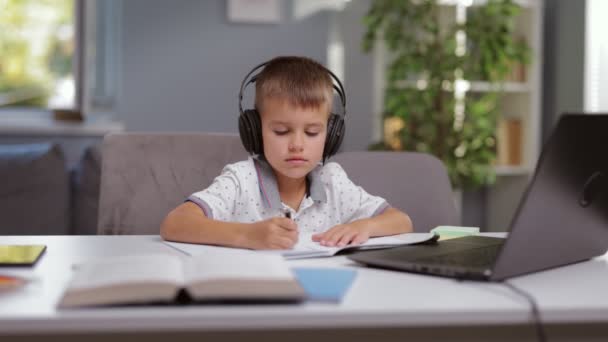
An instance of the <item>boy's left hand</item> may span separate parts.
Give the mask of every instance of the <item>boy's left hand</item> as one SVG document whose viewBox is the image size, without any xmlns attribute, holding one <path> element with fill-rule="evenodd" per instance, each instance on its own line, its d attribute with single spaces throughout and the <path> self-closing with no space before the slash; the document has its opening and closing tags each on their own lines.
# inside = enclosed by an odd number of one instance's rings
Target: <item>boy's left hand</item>
<svg viewBox="0 0 608 342">
<path fill-rule="evenodd" d="M 370 236 L 370 232 L 366 229 L 350 224 L 339 224 L 324 232 L 312 235 L 312 240 L 320 243 L 321 245 L 331 247 L 335 246 L 342 247 L 350 244 L 357 245 L 366 242 Z"/>
</svg>

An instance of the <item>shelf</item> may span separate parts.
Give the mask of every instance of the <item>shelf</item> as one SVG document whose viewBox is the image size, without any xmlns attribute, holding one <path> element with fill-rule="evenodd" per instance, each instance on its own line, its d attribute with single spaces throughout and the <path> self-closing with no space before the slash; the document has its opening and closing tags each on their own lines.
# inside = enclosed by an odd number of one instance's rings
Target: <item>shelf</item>
<svg viewBox="0 0 608 342">
<path fill-rule="evenodd" d="M 457 83 L 462 91 L 475 92 L 480 93 L 494 91 L 501 91 L 504 93 L 522 93 L 522 94 L 531 92 L 531 87 L 529 83 L 515 82 L 492 83 L 483 81 L 476 81 L 458 80 Z M 422 79 L 420 80 L 406 80 L 397 82 L 397 86 L 401 88 L 408 89 L 416 88 L 422 90 L 426 89 L 427 84 L 426 80 Z M 444 91 L 453 91 L 453 86 L 450 82 L 446 82 L 442 87 Z"/>
<path fill-rule="evenodd" d="M 531 172 L 528 167 L 522 166 L 518 166 L 498 165 L 500 166 L 495 166 L 495 171 L 497 176 L 516 176 L 527 175 L 531 174 Z"/>
<path fill-rule="evenodd" d="M 468 6 L 479 6 L 484 4 L 488 2 L 488 0 L 438 0 L 439 4 L 443 6 L 455 6 L 459 5 Z M 538 6 L 538 0 L 514 0 L 514 2 L 522 7 L 527 8 Z"/>
<path fill-rule="evenodd" d="M 4 110 L 0 111 L 0 134 L 7 136 L 79 136 L 102 137 L 107 134 L 113 132 L 119 132 L 125 130 L 124 123 L 105 117 L 101 117 L 97 119 L 93 117 L 89 118 L 82 122 L 77 122 L 63 121 L 54 119 L 51 112 L 45 110 L 41 111 L 31 111 L 25 110 L 21 111 L 17 110 Z"/>
<path fill-rule="evenodd" d="M 489 82 L 479 81 L 470 82 L 470 86 L 469 91 L 476 92 L 482 92 L 497 91 L 501 90 L 502 92 L 509 93 L 527 93 L 531 91 L 531 87 L 528 83 L 514 82 L 505 82 L 501 83 L 493 84 Z"/>
</svg>

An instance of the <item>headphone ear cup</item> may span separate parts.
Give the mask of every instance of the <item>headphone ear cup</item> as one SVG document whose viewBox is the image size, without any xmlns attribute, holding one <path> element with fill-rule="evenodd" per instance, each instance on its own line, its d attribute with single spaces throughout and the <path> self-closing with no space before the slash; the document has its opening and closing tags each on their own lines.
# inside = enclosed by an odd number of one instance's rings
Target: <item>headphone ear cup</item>
<svg viewBox="0 0 608 342">
<path fill-rule="evenodd" d="M 262 154 L 262 141 L 260 117 L 257 110 L 245 110 L 239 118 L 239 134 L 243 145 L 246 151 L 251 154 Z"/>
<path fill-rule="evenodd" d="M 324 161 L 332 156 L 336 154 L 339 149 L 344 137 L 345 130 L 343 117 L 337 114 L 331 113 L 328 122 L 326 139 L 324 148 L 323 159 Z"/>
<path fill-rule="evenodd" d="M 263 140 L 261 124 L 261 119 L 258 111 L 254 109 L 249 111 L 250 113 L 250 119 L 252 127 L 252 133 L 253 153 L 259 155 L 263 155 Z"/>
<path fill-rule="evenodd" d="M 241 112 L 241 114 L 238 119 L 239 135 L 241 139 L 242 144 L 244 148 L 248 153 L 252 153 L 251 138 L 251 127 L 245 114 L 245 113 Z"/>
</svg>

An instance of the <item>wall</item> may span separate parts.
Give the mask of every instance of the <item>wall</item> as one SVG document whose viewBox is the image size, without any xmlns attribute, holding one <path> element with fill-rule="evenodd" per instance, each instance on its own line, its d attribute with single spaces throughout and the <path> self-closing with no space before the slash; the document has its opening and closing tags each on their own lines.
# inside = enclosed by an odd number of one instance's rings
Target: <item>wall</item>
<svg viewBox="0 0 608 342">
<path fill-rule="evenodd" d="M 294 54 L 309 56 L 325 64 L 328 26 L 327 14 L 315 15 L 302 21 L 295 21 L 287 16 L 291 6 L 287 2 L 283 9 L 283 21 L 278 24 L 235 24 L 227 21 L 226 2 L 222 0 L 205 1 L 191 0 L 166 1 L 162 0 L 129 0 L 123 2 L 123 61 L 122 94 L 118 109 L 118 117 L 124 121 L 128 130 L 145 131 L 168 130 L 237 132 L 237 95 L 241 80 L 252 67 L 276 55 Z"/>
<path fill-rule="evenodd" d="M 547 138 L 560 115 L 565 112 L 579 112 L 583 110 L 584 104 L 585 24 L 585 14 L 586 0 L 573 1 L 569 0 L 546 0 L 545 5 L 544 40 L 543 95 L 543 108 L 542 137 L 543 141 Z"/>
<path fill-rule="evenodd" d="M 339 31 L 339 36 L 344 46 L 344 81 L 348 96 L 347 101 L 348 108 L 347 131 L 343 150 L 365 150 L 372 141 L 372 121 L 377 113 L 373 113 L 373 78 L 374 80 L 372 54 L 362 53 L 361 43 L 364 32 L 364 27 L 362 23 L 362 19 L 370 5 L 371 1 L 367 0 L 348 1 L 344 10 L 336 13 L 332 16 Z"/>
<path fill-rule="evenodd" d="M 191 0 L 166 1 L 161 0 L 130 0 L 122 2 L 122 79 L 117 118 L 125 123 L 129 131 L 202 131 L 237 132 L 237 92 L 243 77 L 255 65 L 277 55 L 305 55 L 326 64 L 330 22 L 339 16 L 345 42 L 345 84 L 348 94 L 349 115 L 344 149 L 363 149 L 370 141 L 371 110 L 370 57 L 361 54 L 359 45 L 362 29 L 360 17 L 366 8 L 367 1 L 349 3 L 347 9 L 338 15 L 336 11 L 323 10 L 301 19 L 295 19 L 293 14 L 294 2 L 283 1 L 283 20 L 277 24 L 245 24 L 228 22 L 226 1 L 220 0 L 205 1 Z"/>
</svg>

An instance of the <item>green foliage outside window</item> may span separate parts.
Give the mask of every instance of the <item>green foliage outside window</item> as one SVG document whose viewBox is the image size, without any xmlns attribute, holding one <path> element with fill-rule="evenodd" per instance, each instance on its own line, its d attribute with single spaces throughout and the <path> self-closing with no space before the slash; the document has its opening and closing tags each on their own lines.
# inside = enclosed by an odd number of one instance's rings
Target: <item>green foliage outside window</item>
<svg viewBox="0 0 608 342">
<path fill-rule="evenodd" d="M 7 106 L 34 107 L 46 107 L 48 100 L 55 90 L 56 82 L 63 78 L 72 77 L 72 60 L 74 53 L 74 0 L 0 0 L 0 107 Z"/>
</svg>

